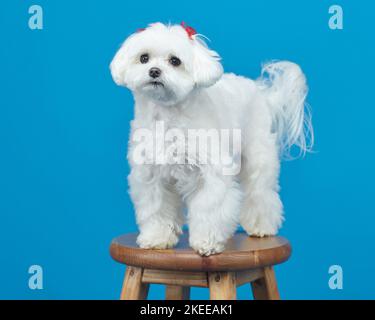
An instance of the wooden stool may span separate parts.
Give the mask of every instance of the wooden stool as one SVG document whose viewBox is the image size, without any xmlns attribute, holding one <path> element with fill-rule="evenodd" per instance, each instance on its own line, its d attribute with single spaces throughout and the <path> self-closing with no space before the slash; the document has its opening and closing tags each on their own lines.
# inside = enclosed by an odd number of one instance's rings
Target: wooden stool
<svg viewBox="0 0 375 320">
<path fill-rule="evenodd" d="M 236 287 L 246 283 L 251 283 L 254 299 L 269 300 L 275 300 L 280 299 L 277 287 L 273 266 L 287 260 L 292 252 L 289 242 L 281 237 L 252 238 L 243 233 L 237 233 L 227 244 L 226 249 L 223 253 L 203 258 L 189 247 L 187 236 L 183 234 L 177 247 L 173 249 L 158 250 L 142 249 L 136 243 L 137 234 L 127 234 L 114 239 L 111 244 L 110 251 L 112 258 L 119 262 L 127 265 L 125 277 L 120 299 L 127 300 L 147 299 L 149 284 L 166 284 L 166 300 L 182 300 L 189 299 L 191 286 L 208 287 L 210 291 L 210 300 L 231 300 L 236 299 Z"/>
</svg>

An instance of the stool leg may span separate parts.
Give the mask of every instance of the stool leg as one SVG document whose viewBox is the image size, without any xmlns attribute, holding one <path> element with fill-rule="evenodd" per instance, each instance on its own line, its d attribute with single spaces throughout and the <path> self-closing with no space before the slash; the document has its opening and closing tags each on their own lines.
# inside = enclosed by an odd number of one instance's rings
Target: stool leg
<svg viewBox="0 0 375 320">
<path fill-rule="evenodd" d="M 184 286 L 171 285 L 167 285 L 166 288 L 166 300 L 189 300 L 190 298 L 190 287 Z"/>
<path fill-rule="evenodd" d="M 120 300 L 143 300 L 147 299 L 149 284 L 142 283 L 142 278 L 143 270 L 144 269 L 130 266 L 127 266 L 126 271 L 125 277 L 120 298 Z"/>
<path fill-rule="evenodd" d="M 208 282 L 210 293 L 210 300 L 236 300 L 236 280 L 234 272 L 213 272 L 208 274 Z"/>
<path fill-rule="evenodd" d="M 278 291 L 277 284 L 273 267 L 263 267 L 264 276 L 261 278 L 256 280 L 251 283 L 253 295 L 255 300 L 280 300 L 279 292 Z"/>
</svg>

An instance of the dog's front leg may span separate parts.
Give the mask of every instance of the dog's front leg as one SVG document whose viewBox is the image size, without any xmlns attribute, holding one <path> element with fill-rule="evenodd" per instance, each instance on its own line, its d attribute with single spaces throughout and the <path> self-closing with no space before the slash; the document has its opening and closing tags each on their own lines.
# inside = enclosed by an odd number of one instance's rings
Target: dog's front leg
<svg viewBox="0 0 375 320">
<path fill-rule="evenodd" d="M 182 207 L 180 197 L 174 192 L 173 187 L 162 180 L 159 168 L 155 166 L 139 166 L 132 169 L 128 179 L 130 188 L 130 194 L 136 209 L 136 217 L 140 232 L 137 242 L 140 247 L 145 248 L 163 249 L 172 247 L 178 243 L 178 237 L 182 232 L 181 227 L 183 223 Z"/>
<path fill-rule="evenodd" d="M 188 197 L 187 202 L 188 207 L 189 237 L 190 246 L 200 254 L 206 256 L 217 253 L 222 252 L 228 239 L 232 236 L 236 229 L 237 225 L 241 199 L 241 192 L 236 181 L 230 176 L 223 176 L 213 172 L 203 174 L 198 188 L 193 194 Z"/>
</svg>

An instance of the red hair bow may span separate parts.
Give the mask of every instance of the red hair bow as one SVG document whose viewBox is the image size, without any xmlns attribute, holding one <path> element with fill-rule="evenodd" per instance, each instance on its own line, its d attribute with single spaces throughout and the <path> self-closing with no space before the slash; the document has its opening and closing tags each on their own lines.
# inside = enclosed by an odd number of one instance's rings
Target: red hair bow
<svg viewBox="0 0 375 320">
<path fill-rule="evenodd" d="M 197 34 L 196 30 L 193 28 L 189 26 L 187 26 L 185 22 L 181 22 L 181 26 L 184 28 L 188 35 L 191 40 L 192 38 L 192 36 L 196 34 Z"/>
</svg>

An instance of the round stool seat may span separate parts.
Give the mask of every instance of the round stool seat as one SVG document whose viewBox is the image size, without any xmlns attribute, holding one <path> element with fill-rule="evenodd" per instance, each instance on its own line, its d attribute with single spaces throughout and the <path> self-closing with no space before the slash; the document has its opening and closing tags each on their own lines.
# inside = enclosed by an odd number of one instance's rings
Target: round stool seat
<svg viewBox="0 0 375 320">
<path fill-rule="evenodd" d="M 260 238 L 250 237 L 245 233 L 236 233 L 228 242 L 224 252 L 206 257 L 202 257 L 189 247 L 187 234 L 182 235 L 178 244 L 174 249 L 142 249 L 136 243 L 137 233 L 131 234 L 126 234 L 114 239 L 111 244 L 110 251 L 112 258 L 117 261 L 126 265 L 144 268 L 164 270 L 193 271 L 234 271 L 251 269 L 279 264 L 287 260 L 291 253 L 291 247 L 289 243 L 285 238 L 277 236 Z"/>
</svg>

